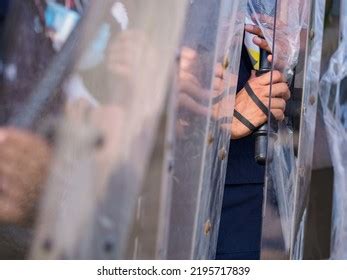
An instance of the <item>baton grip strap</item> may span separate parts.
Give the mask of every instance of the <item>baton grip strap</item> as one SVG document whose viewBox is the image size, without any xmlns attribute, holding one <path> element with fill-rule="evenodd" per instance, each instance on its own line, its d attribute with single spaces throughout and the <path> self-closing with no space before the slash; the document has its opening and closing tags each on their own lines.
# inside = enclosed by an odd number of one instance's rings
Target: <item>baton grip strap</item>
<svg viewBox="0 0 347 280">
<path fill-rule="evenodd" d="M 237 119 L 251 131 L 257 130 L 256 129 L 256 128 L 252 123 L 236 110 L 234 110 L 234 117 Z"/>
<path fill-rule="evenodd" d="M 248 82 L 247 82 L 244 87 L 246 91 L 249 96 L 253 101 L 266 116 L 269 116 L 269 110 L 257 96 L 254 92 L 252 88 L 250 86 Z M 276 119 L 272 113 L 270 111 L 270 115 L 271 121 L 275 121 Z"/>
</svg>

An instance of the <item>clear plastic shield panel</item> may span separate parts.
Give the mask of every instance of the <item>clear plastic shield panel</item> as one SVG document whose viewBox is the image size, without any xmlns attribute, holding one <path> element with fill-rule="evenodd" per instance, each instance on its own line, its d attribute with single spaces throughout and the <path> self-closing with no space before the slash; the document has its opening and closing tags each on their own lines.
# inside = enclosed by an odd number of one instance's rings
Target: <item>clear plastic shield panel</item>
<svg viewBox="0 0 347 280">
<path fill-rule="evenodd" d="M 243 29 L 245 1 L 199 0 L 191 2 L 189 7 L 180 57 L 180 64 L 178 72 L 177 107 L 175 113 L 175 132 L 174 155 L 172 173 L 173 188 L 172 193 L 171 214 L 169 222 L 169 237 L 167 257 L 171 259 L 213 258 L 215 254 L 222 197 L 222 191 L 224 183 L 228 145 L 230 138 L 230 123 L 233 112 L 235 88 L 240 58 Z"/>
<path fill-rule="evenodd" d="M 311 185 L 309 193 L 309 205 L 307 209 L 307 215 L 304 233 L 304 246 L 303 259 L 328 259 L 330 256 L 330 249 L 332 209 L 333 171 L 323 116 L 321 103 L 318 97 L 318 104 L 316 122 L 316 128 L 314 144 L 313 161 L 313 168 L 311 176 Z M 330 58 L 337 48 L 339 39 L 339 0 L 330 1 L 326 1 L 324 25 L 323 36 L 321 66 L 321 76 L 323 76 L 329 65 Z"/>
<path fill-rule="evenodd" d="M 262 239 L 262 258 L 278 259 L 300 258 L 301 242 L 302 234 L 312 162 L 317 100 L 320 66 L 324 12 L 325 1 L 250 1 L 249 5 L 250 15 L 254 22 L 259 25 L 270 47 L 272 54 L 271 76 L 269 90 L 270 99 L 268 107 L 273 109 L 269 112 L 267 124 L 259 128 L 255 135 L 255 143 L 256 158 L 259 163 L 266 161 L 264 208 Z M 276 98 L 280 97 L 280 91 L 277 84 L 282 74 L 285 77 L 290 90 L 291 96 L 286 105 L 285 118 L 282 122 L 276 119 Z"/>
<path fill-rule="evenodd" d="M 175 57 L 186 8 L 186 1 L 133 0 L 123 1 L 74 1 L 73 7 L 66 6 L 58 1 L 10 1 L 19 5 L 27 2 L 27 7 L 22 8 L 24 15 L 31 7 L 35 12 L 28 26 L 33 27 L 32 31 L 42 35 L 46 40 L 25 44 L 30 48 L 21 62 L 10 50 L 13 46 L 13 38 L 7 45 L 8 53 L 4 52 L 4 64 L 8 65 L 8 85 L 17 77 L 15 85 L 23 85 L 23 88 L 13 88 L 27 98 L 21 108 L 9 99 L 8 104 L 14 113 L 5 124 L 14 125 L 32 133 L 40 142 L 30 142 L 33 150 L 43 145 L 48 150 L 49 160 L 37 152 L 33 160 L 34 168 L 30 174 L 36 179 L 38 171 L 45 173 L 41 181 L 35 183 L 43 194 L 40 207 L 39 196 L 30 202 L 39 209 L 31 255 L 32 258 L 67 259 L 81 258 L 106 259 L 126 258 L 129 235 L 136 216 L 136 208 L 151 154 L 168 86 L 170 69 Z M 11 63 L 26 63 L 33 53 L 48 65 L 38 65 L 39 75 L 33 63 L 18 73 Z M 49 44 L 52 60 L 44 52 L 43 43 Z M 44 160 L 47 171 L 36 163 Z M 22 46 L 21 36 L 14 36 Z M 32 79 L 31 74 L 35 74 L 37 79 Z M 53 108 L 57 108 L 57 113 L 53 114 Z M 44 115 L 46 110 L 51 117 Z M 19 13 L 18 22 L 23 15 Z M 28 192 L 28 199 L 33 199 Z"/>
<path fill-rule="evenodd" d="M 308 39 L 307 44 L 305 66 L 303 74 L 303 85 L 302 106 L 300 119 L 298 145 L 298 154 L 296 163 L 297 171 L 295 182 L 294 197 L 294 207 L 292 237 L 292 242 L 291 259 L 302 259 L 303 255 L 303 241 L 305 230 L 307 207 L 308 209 L 309 190 L 313 160 L 314 139 L 315 134 L 319 87 L 319 82 L 321 70 L 321 65 L 325 12 L 325 8 L 326 0 L 321 1 L 312 1 L 311 12 L 309 16 L 310 23 L 308 27 Z"/>
<path fill-rule="evenodd" d="M 4 1 L 1 6 L 0 27 L 1 47 L 0 60 L 1 124 L 1 130 L 7 140 L 1 145 L 1 162 L 5 165 L 12 166 L 5 172 L 1 171 L 1 181 L 8 181 L 6 191 L 2 183 L 0 203 L 0 258 L 24 258 L 28 251 L 32 238 L 32 226 L 40 194 L 40 189 L 46 177 L 47 170 L 46 165 L 50 157 L 50 137 L 47 137 L 47 124 L 60 112 L 63 99 L 61 95 L 52 94 L 50 100 L 45 104 L 44 108 L 33 102 L 36 90 L 54 56 L 55 52 L 49 40 L 43 32 L 43 25 L 44 15 L 38 11 L 42 7 L 31 1 L 15 1 Z M 54 87 L 54 78 L 50 84 Z"/>
<path fill-rule="evenodd" d="M 347 248 L 346 244 L 347 234 L 347 225 L 346 221 L 347 209 L 346 197 L 347 189 L 347 164 L 346 160 L 347 148 L 347 135 L 346 131 L 347 123 L 347 108 L 347 85 L 346 81 L 347 73 L 346 63 L 347 59 L 347 43 L 346 39 L 347 33 L 347 5 L 346 1 L 341 1 L 340 14 L 340 29 L 341 35 L 338 49 L 332 57 L 327 70 L 322 77 L 321 82 L 320 96 L 322 103 L 325 125 L 326 127 L 331 157 L 334 169 L 334 184 L 333 207 L 332 232 L 331 249 L 331 259 L 347 259 Z"/>
<path fill-rule="evenodd" d="M 229 146 L 231 137 L 231 125 L 234 109 L 235 96 L 236 92 L 244 30 L 244 23 L 247 1 L 221 1 L 220 27 L 216 57 L 215 68 L 219 76 L 214 76 L 210 118 L 208 126 L 207 139 L 207 144 L 204 157 L 203 174 L 199 196 L 200 201 L 196 211 L 196 223 L 194 245 L 194 258 L 206 258 L 210 259 L 215 257 L 224 188 L 227 166 Z"/>
</svg>

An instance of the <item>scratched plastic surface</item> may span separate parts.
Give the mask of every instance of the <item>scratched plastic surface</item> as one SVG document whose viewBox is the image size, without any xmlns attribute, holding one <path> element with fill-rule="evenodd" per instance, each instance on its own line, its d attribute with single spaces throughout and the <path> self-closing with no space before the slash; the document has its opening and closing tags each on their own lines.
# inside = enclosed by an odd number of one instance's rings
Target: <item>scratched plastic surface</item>
<svg viewBox="0 0 347 280">
<path fill-rule="evenodd" d="M 337 50 L 332 56 L 328 65 L 328 68 L 322 77 L 321 81 L 320 96 L 322 103 L 323 113 L 330 151 L 331 158 L 334 169 L 334 183 L 333 206 L 331 241 L 331 259 L 347 259 L 347 248 L 346 244 L 347 232 L 347 225 L 346 221 L 347 209 L 346 197 L 347 189 L 347 163 L 346 159 L 347 151 L 347 135 L 346 131 L 347 125 L 346 87 L 347 85 L 346 81 L 347 73 L 346 65 L 347 55 L 347 43 L 346 39 L 347 31 L 346 25 L 347 17 L 347 6 L 346 1 L 341 1 L 339 12 L 340 18 L 340 39 Z"/>
<path fill-rule="evenodd" d="M 291 90 L 291 99 L 288 103 L 284 121 L 280 122 L 270 118 L 269 127 L 273 127 L 273 133 L 268 132 L 268 141 L 264 196 L 264 212 L 262 236 L 262 259 L 300 259 L 302 252 L 302 240 L 304 232 L 305 218 L 312 165 L 313 149 L 317 103 L 319 84 L 325 1 L 288 1 L 284 0 L 272 1 L 249 1 L 248 10 L 253 22 L 261 27 L 265 38 L 273 51 L 273 69 L 281 72 L 286 77 Z M 310 30 L 314 30 L 315 36 L 311 36 Z M 269 91 L 272 92 L 272 84 Z"/>
<path fill-rule="evenodd" d="M 144 1 L 130 0 L 116 2 L 107 0 L 105 1 L 89 1 L 90 6 L 80 19 L 82 25 L 74 54 L 79 58 L 73 66 L 69 75 L 65 77 L 62 88 L 66 98 L 63 111 L 59 117 L 55 135 L 54 153 L 41 205 L 30 257 L 41 259 L 120 259 L 129 257 L 127 245 L 134 221 L 139 197 L 141 192 L 155 141 L 161 113 L 164 108 L 169 81 L 170 70 L 175 59 L 179 36 L 185 13 L 186 0 L 170 1 L 148 0 Z M 143 222 L 150 221 L 151 217 L 144 217 Z M 69 41 L 63 47 L 62 52 L 66 47 Z"/>
<path fill-rule="evenodd" d="M 174 113 L 175 123 L 173 166 L 171 175 L 173 186 L 170 218 L 168 222 L 169 228 L 169 233 L 167 257 L 171 259 L 211 259 L 215 257 L 220 215 L 230 137 L 230 124 L 233 113 L 235 92 L 240 60 L 244 23 L 246 1 L 200 0 L 190 2 L 183 35 L 177 90 L 177 106 Z"/>
</svg>

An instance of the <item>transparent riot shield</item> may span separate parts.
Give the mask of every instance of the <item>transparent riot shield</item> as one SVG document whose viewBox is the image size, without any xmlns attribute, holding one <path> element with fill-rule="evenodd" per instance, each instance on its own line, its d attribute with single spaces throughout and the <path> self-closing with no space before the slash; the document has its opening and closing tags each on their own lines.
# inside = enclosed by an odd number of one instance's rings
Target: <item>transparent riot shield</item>
<svg viewBox="0 0 347 280">
<path fill-rule="evenodd" d="M 291 259 L 303 259 L 303 238 L 304 238 L 309 195 L 309 189 L 311 177 L 316 122 L 319 87 L 319 83 L 321 67 L 322 49 L 326 1 L 312 1 L 310 9 L 308 32 L 308 40 L 306 44 L 306 53 L 303 77 L 303 87 L 301 111 L 299 128 L 298 149 L 298 154 L 296 163 L 297 169 L 297 173 L 295 181 L 294 198 L 294 210 L 293 217 L 292 242 Z"/>
<path fill-rule="evenodd" d="M 46 176 L 46 165 L 48 161 L 50 152 L 50 141 L 43 124 L 54 118 L 59 111 L 63 100 L 61 96 L 52 94 L 50 99 L 45 100 L 47 105 L 42 107 L 32 101 L 35 95 L 35 88 L 44 74 L 55 53 L 48 38 L 43 31 L 43 24 L 44 16 L 41 12 L 42 5 L 33 1 L 23 1 L 15 0 L 2 3 L 3 8 L 0 21 L 0 68 L 1 130 L 7 140 L 1 146 L 1 160 L 2 164 L 1 181 L 6 183 L 1 183 L 0 222 L 0 258 L 8 259 L 25 257 L 31 244 L 33 219 L 40 195 L 40 189 Z M 57 82 L 51 80 L 49 87 L 53 86 Z M 10 168 L 3 170 L 6 166 Z M 68 68 L 59 70 L 64 71 Z"/>
<path fill-rule="evenodd" d="M 347 172 L 346 151 L 347 144 L 346 129 L 346 103 L 346 90 L 347 92 L 346 83 L 347 72 L 346 70 L 347 48 L 346 40 L 347 30 L 347 5 L 346 1 L 341 1 L 339 12 L 340 14 L 340 34 L 338 48 L 331 58 L 327 70 L 322 77 L 321 81 L 320 96 L 322 103 L 323 113 L 329 144 L 331 157 L 334 169 L 334 182 L 333 205 L 331 244 L 331 259 L 347 259 L 347 245 L 346 247 L 347 229 L 346 216 L 347 210 L 345 198 L 346 198 L 347 180 L 346 176 Z"/>
<path fill-rule="evenodd" d="M 226 167 L 227 156 L 230 137 L 230 125 L 233 112 L 235 91 L 240 59 L 243 33 L 245 6 L 245 1 L 216 1 L 198 0 L 191 3 L 189 7 L 185 26 L 179 65 L 176 96 L 177 106 L 174 113 L 175 123 L 174 143 L 172 164 L 169 175 L 173 185 L 170 215 L 168 222 L 168 240 L 167 259 L 210 259 L 215 257 Z"/>
<path fill-rule="evenodd" d="M 318 108 L 316 122 L 316 127 L 313 162 L 313 167 L 309 198 L 309 204 L 305 228 L 304 243 L 304 250 L 303 259 L 328 259 L 330 256 L 331 226 L 332 214 L 333 179 L 334 175 L 326 132 L 326 127 L 324 123 L 323 112 L 320 99 L 318 99 Z M 321 65 L 321 78 L 325 73 L 329 66 L 329 62 L 333 54 L 336 52 L 340 38 L 339 34 L 340 10 L 340 0 L 328 0 L 326 4 L 324 25 L 323 42 Z"/>
<path fill-rule="evenodd" d="M 49 158 L 30 174 L 35 178 L 42 174 L 42 180 L 35 183 L 43 194 L 41 199 L 27 192 L 28 200 L 39 209 L 34 232 L 34 242 L 26 247 L 32 247 L 30 257 L 38 259 L 117 259 L 127 257 L 129 238 L 136 215 L 137 206 L 155 142 L 161 113 L 164 108 L 171 66 L 174 60 L 182 26 L 185 15 L 186 1 L 133 0 L 121 1 L 76 1 L 73 9 L 62 4 L 58 1 L 17 1 L 15 5 L 28 4 L 16 18 L 10 18 L 9 26 L 27 15 L 28 8 L 36 10 L 29 23 L 22 23 L 21 28 L 26 25 L 33 28 L 32 32 L 37 33 L 48 39 L 41 42 L 29 40 L 24 44 L 17 34 L 8 34 L 6 38 L 8 53 L 4 52 L 5 73 L 9 84 L 14 83 L 8 93 L 8 102 L 3 104 L 9 107 L 12 115 L 3 123 L 30 131 L 41 140 L 31 143 L 30 149 L 38 151 L 32 160 L 34 165 L 42 160 L 38 145 L 48 142 Z M 19 53 L 9 51 L 14 45 L 14 39 L 19 45 L 27 45 L 29 50 L 22 59 L 24 64 L 31 58 L 47 63 L 33 68 L 33 62 L 26 68 L 20 69 L 11 64 L 11 60 L 17 60 Z M 27 98 L 18 106 L 10 95 L 15 91 Z M 51 57 L 41 52 L 44 44 L 48 44 Z M 150 224 L 152 216 L 144 216 L 141 222 Z M 26 162 L 16 162 L 21 168 L 26 168 Z M 18 7 L 11 8 L 14 12 Z M 34 47 L 30 42 L 36 43 Z"/>
<path fill-rule="evenodd" d="M 240 59 L 244 29 L 244 20 L 246 8 L 246 1 L 222 1 L 221 5 L 220 26 L 216 56 L 215 68 L 223 71 L 222 76 L 223 85 L 217 85 L 221 82 L 220 77 L 214 77 L 213 84 L 213 94 L 211 102 L 211 110 L 210 117 L 207 129 L 207 146 L 205 146 L 205 157 L 204 161 L 199 204 L 196 210 L 195 246 L 194 257 L 199 259 L 204 258 L 210 259 L 215 257 L 219 228 L 224 187 L 226 175 L 229 148 L 231 136 L 231 126 L 234 109 L 235 97 L 239 72 Z"/>
<path fill-rule="evenodd" d="M 286 106 L 285 121 L 277 122 L 273 114 L 269 112 L 268 121 L 262 134 L 263 127 L 259 128 L 259 132 L 254 134 L 256 138 L 255 155 L 257 161 L 266 157 L 265 185 L 264 194 L 264 209 L 261 250 L 262 258 L 267 259 L 294 259 L 301 258 L 303 237 L 312 161 L 319 78 L 325 1 L 279 1 L 250 1 L 249 7 L 255 21 L 261 28 L 265 38 L 271 47 L 272 51 L 271 80 L 269 90 L 269 97 L 274 92 L 275 84 L 275 70 L 279 71 L 286 76 L 291 93 L 291 97 Z M 270 97 L 269 109 L 272 102 Z"/>
</svg>

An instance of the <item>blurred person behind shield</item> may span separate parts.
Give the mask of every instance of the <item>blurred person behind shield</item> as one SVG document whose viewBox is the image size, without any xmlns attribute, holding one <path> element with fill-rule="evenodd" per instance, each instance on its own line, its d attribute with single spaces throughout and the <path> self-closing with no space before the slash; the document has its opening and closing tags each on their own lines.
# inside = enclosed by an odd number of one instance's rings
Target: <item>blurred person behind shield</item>
<svg viewBox="0 0 347 280">
<path fill-rule="evenodd" d="M 43 185 L 47 176 L 51 155 L 52 146 L 51 139 L 45 137 L 40 129 L 51 119 L 58 115 L 61 110 L 64 98 L 59 94 L 43 111 L 38 122 L 32 124 L 33 129 L 24 129 L 11 126 L 12 120 L 22 114 L 18 110 L 31 101 L 34 86 L 39 82 L 56 51 L 53 47 L 52 41 L 45 25 L 45 16 L 46 2 L 39 0 L 12 0 L 7 3 L 3 19 L 0 24 L 3 31 L 3 39 L 1 47 L 1 64 L 0 103 L 1 108 L 0 115 L 0 246 L 0 258 L 24 258 L 31 239 L 31 230 Z"/>
</svg>

